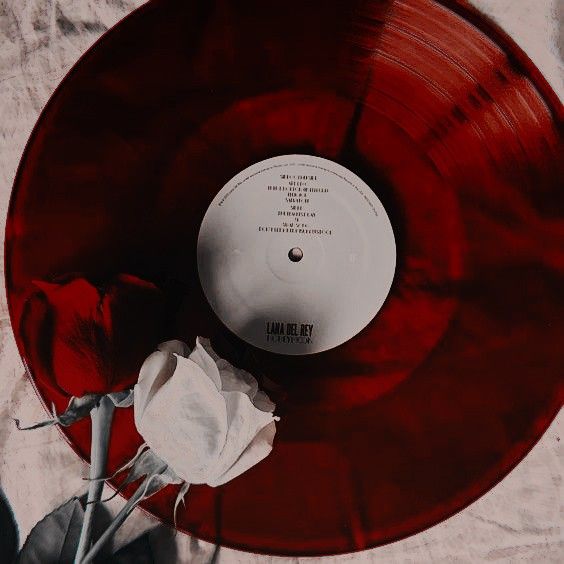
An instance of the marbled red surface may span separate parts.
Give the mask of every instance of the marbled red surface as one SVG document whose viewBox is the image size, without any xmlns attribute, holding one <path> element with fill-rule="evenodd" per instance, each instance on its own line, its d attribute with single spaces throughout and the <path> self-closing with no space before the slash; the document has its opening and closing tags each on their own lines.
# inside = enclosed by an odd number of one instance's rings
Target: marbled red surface
<svg viewBox="0 0 564 564">
<path fill-rule="evenodd" d="M 280 3 L 275 10 L 257 2 L 186 3 L 156 0 L 122 23 L 82 59 L 53 97 L 33 135 L 17 179 L 7 227 L 7 285 L 13 326 L 17 331 L 23 300 L 33 280 L 79 271 L 98 281 L 125 271 L 157 283 L 170 295 L 171 316 L 168 336 L 209 335 L 221 353 L 256 373 L 276 398 L 282 418 L 274 451 L 266 461 L 223 488 L 192 487 L 187 511 L 179 514 L 179 525 L 200 537 L 249 550 L 289 554 L 322 554 L 355 550 L 396 539 L 431 525 L 466 505 L 498 481 L 533 445 L 561 405 L 563 225 L 557 159 L 563 150 L 557 124 L 561 108 L 540 77 L 527 78 L 528 62 L 499 36 L 502 48 L 459 16 L 430 0 L 341 3 Z M 214 194 L 239 170 L 261 159 L 294 151 L 319 155 L 347 165 L 372 186 L 388 210 L 398 239 L 399 268 L 391 295 L 381 313 L 356 339 L 332 351 L 297 360 L 251 349 L 227 333 L 213 315 L 199 287 L 195 265 L 195 240 L 201 219 Z M 130 412 L 119 412 L 112 442 L 110 466 L 118 467 L 139 445 Z M 146 507 L 163 518 L 172 519 L 172 488 L 149 500 Z M 88 453 L 89 428 L 86 422 L 66 431 L 81 455 Z M 43 388 L 39 366 L 30 366 L 41 395 L 62 409 L 67 399 Z"/>
</svg>

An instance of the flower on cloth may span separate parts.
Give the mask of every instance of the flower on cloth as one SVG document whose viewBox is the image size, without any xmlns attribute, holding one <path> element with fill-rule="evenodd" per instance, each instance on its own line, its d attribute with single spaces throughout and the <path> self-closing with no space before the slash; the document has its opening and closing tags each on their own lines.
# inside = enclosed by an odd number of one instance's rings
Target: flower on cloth
<svg viewBox="0 0 564 564">
<path fill-rule="evenodd" d="M 23 349 L 24 361 L 32 371 L 36 380 L 70 397 L 65 413 L 57 414 L 54 407 L 51 419 L 24 427 L 15 419 L 18 429 L 29 430 L 54 425 L 69 426 L 90 415 L 91 420 L 91 461 L 87 502 L 77 547 L 76 562 L 81 562 L 90 546 L 95 508 L 101 497 L 113 417 L 115 408 L 129 408 L 133 403 L 133 393 L 131 389 L 137 380 L 140 367 L 146 357 L 159 341 L 164 319 L 164 297 L 154 284 L 123 273 L 98 288 L 81 276 L 69 276 L 58 282 L 35 281 L 33 291 L 25 302 L 19 325 L 19 335 Z"/>
<path fill-rule="evenodd" d="M 159 341 L 164 315 L 164 299 L 162 293 L 151 283 L 127 274 L 121 274 L 100 288 L 81 277 L 68 277 L 64 282 L 56 283 L 40 281 L 34 282 L 35 290 L 26 301 L 20 321 L 19 332 L 23 346 L 24 358 L 36 378 L 72 397 L 81 397 L 91 394 L 104 394 L 121 391 L 133 386 L 137 380 L 140 367 L 147 356 Z"/>
<path fill-rule="evenodd" d="M 79 563 L 86 564 L 92 563 L 100 551 L 138 504 L 169 484 L 181 486 L 172 510 L 175 521 L 177 507 L 184 498 L 191 484 L 207 484 L 213 487 L 224 484 L 263 460 L 272 451 L 278 418 L 273 415 L 275 406 L 265 394 L 259 390 L 257 380 L 246 371 L 239 369 L 217 356 L 207 339 L 198 338 L 193 352 L 181 341 L 170 341 L 162 344 L 143 363 L 134 392 L 134 414 L 136 427 L 145 440 L 132 460 L 113 475 L 130 470 L 118 490 L 143 477 L 142 482 L 106 530 Z"/>
<path fill-rule="evenodd" d="M 264 393 L 259 390 L 257 380 L 248 372 L 234 367 L 227 361 L 218 357 L 207 339 L 198 338 L 191 354 L 186 344 L 179 341 L 172 341 L 162 344 L 143 364 L 134 392 L 134 410 L 136 427 L 148 446 L 186 483 L 219 486 L 241 474 L 266 457 L 272 449 L 277 417 L 273 416 L 275 406 Z"/>
</svg>

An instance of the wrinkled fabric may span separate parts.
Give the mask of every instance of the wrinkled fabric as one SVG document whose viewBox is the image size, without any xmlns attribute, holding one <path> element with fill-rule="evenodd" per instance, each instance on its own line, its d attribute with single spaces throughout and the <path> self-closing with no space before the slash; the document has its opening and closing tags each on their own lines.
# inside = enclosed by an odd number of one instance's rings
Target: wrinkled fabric
<svg viewBox="0 0 564 564">
<path fill-rule="evenodd" d="M 191 353 L 187 346 L 179 341 L 170 341 L 160 346 L 143 364 L 135 390 L 134 410 L 136 427 L 149 447 L 187 483 L 218 486 L 238 476 L 265 458 L 271 451 L 275 434 L 277 417 L 273 416 L 275 406 L 265 394 L 259 390 L 257 380 L 250 374 L 235 367 L 215 354 L 208 340 L 197 338 L 195 349 Z"/>
</svg>

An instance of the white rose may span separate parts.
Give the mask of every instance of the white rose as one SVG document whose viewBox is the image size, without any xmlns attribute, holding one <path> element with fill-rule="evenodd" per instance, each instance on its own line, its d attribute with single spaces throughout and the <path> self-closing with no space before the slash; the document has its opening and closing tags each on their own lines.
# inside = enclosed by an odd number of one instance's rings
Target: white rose
<svg viewBox="0 0 564 564">
<path fill-rule="evenodd" d="M 256 379 L 249 373 L 236 368 L 215 354 L 208 340 L 199 338 L 191 354 L 186 344 L 179 341 L 172 341 L 162 344 L 143 364 L 134 392 L 134 413 L 136 426 L 148 446 L 186 483 L 218 486 L 236 477 L 266 457 L 271 451 L 278 418 L 272 415 L 275 406 L 263 392 L 259 391 Z"/>
</svg>

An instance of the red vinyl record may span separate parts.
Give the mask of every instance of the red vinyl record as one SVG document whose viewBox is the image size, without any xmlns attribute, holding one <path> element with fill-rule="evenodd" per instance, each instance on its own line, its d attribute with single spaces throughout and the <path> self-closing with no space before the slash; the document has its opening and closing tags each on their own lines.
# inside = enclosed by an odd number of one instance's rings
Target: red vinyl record
<svg viewBox="0 0 564 564">
<path fill-rule="evenodd" d="M 178 514 L 178 528 L 205 540 L 253 552 L 293 555 L 324 555 L 360 550 L 397 540 L 436 524 L 471 503 L 502 479 L 530 450 L 562 406 L 563 331 L 562 105 L 526 56 L 500 31 L 464 3 L 446 0 L 373 0 L 297 2 L 151 0 L 107 33 L 73 68 L 46 106 L 27 146 L 14 187 L 6 229 L 6 280 L 12 327 L 41 399 L 62 412 L 69 398 L 46 384 L 41 354 L 21 334 L 22 312 L 35 280 L 52 281 L 77 272 L 99 285 L 124 272 L 152 282 L 165 292 L 168 310 L 161 338 L 209 337 L 220 355 L 253 373 L 276 402 L 280 420 L 274 448 L 266 460 L 222 487 L 193 486 Z M 230 179 L 258 161 L 295 153 L 320 157 L 345 166 L 369 186 L 385 208 L 394 231 L 397 260 L 392 288 L 377 315 L 353 339 L 314 355 L 283 355 L 252 346 L 227 329 L 209 305 L 197 275 L 197 235 L 213 198 Z M 134 426 L 132 408 L 117 412 L 109 452 L 109 473 L 131 458 L 142 441 Z M 142 504 L 150 513 L 171 524 L 176 487 L 168 487 Z M 88 458 L 91 426 L 87 419 L 62 430 L 79 456 Z"/>
</svg>

